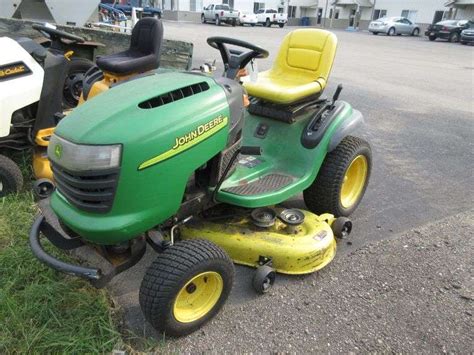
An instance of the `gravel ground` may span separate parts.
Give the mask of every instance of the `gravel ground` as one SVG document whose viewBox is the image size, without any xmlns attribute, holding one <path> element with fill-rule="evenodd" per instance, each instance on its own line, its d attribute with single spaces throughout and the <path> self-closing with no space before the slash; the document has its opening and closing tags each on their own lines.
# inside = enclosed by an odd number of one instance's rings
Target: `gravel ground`
<svg viewBox="0 0 474 355">
<path fill-rule="evenodd" d="M 368 245 L 348 254 L 337 256 L 332 264 L 318 273 L 304 277 L 293 277 L 287 282 L 276 283 L 270 294 L 237 303 L 230 301 L 219 315 L 204 328 L 187 337 L 166 342 L 165 350 L 175 352 L 220 352 L 224 351 L 267 352 L 293 351 L 300 352 L 330 352 L 345 353 L 349 352 L 456 353 L 471 353 L 474 348 L 473 319 L 474 281 L 473 276 L 474 244 L 472 236 L 474 222 L 474 211 L 469 211 L 425 226 L 384 241 Z"/>
</svg>

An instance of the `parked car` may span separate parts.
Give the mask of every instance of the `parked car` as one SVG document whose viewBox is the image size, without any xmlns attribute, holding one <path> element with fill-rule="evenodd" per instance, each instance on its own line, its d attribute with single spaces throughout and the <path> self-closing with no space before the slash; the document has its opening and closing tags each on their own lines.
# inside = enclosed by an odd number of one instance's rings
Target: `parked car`
<svg viewBox="0 0 474 355">
<path fill-rule="evenodd" d="M 201 15 L 201 22 L 205 23 L 209 21 L 214 23 L 219 26 L 223 23 L 227 23 L 232 25 L 232 27 L 236 25 L 239 18 L 239 12 L 230 8 L 227 4 L 211 4 L 203 9 L 203 13 Z"/>
<path fill-rule="evenodd" d="M 258 22 L 259 23 L 267 27 L 271 27 L 271 25 L 276 24 L 278 24 L 280 28 L 283 28 L 284 26 L 287 22 L 287 14 L 283 13 L 278 13 L 278 11 L 273 9 L 259 9 L 256 14 Z"/>
<path fill-rule="evenodd" d="M 407 18 L 403 17 L 384 17 L 377 20 L 370 22 L 368 30 L 375 35 L 377 35 L 380 33 L 384 33 L 389 36 L 407 34 L 405 35 L 418 36 L 420 32 L 419 26 L 411 21 Z"/>
<path fill-rule="evenodd" d="M 466 20 L 445 20 L 429 26 L 424 34 L 429 38 L 430 42 L 436 40 L 437 38 L 446 39 L 450 42 L 458 42 L 461 37 L 461 33 L 464 29 L 468 29 L 473 22 Z"/>
<path fill-rule="evenodd" d="M 240 12 L 239 19 L 239 24 L 242 26 L 246 24 L 247 24 L 253 27 L 254 26 L 258 23 L 258 21 L 257 16 L 253 13 L 244 12 Z"/>
<path fill-rule="evenodd" d="M 115 9 L 122 11 L 125 15 L 130 16 L 131 16 L 133 6 L 134 7 L 138 7 L 143 9 L 142 15 L 146 16 L 155 17 L 161 18 L 162 14 L 162 13 L 161 9 L 153 7 L 147 6 L 141 6 L 142 2 L 139 0 L 131 0 L 124 4 L 120 4 L 116 3 L 112 5 Z M 107 3 L 107 1 L 102 1 L 103 3 Z"/>
<path fill-rule="evenodd" d="M 463 44 L 474 43 L 474 22 L 470 22 L 469 24 L 469 28 L 465 29 L 461 32 L 461 37 L 460 41 L 462 45 Z"/>
</svg>

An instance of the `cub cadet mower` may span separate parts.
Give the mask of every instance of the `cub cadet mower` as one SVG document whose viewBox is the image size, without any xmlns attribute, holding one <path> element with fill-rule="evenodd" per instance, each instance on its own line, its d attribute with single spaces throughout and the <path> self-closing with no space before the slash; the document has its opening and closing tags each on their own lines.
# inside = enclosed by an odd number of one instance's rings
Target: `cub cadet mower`
<svg viewBox="0 0 474 355">
<path fill-rule="evenodd" d="M 50 137 L 59 120 L 64 117 L 63 107 L 76 104 L 82 93 L 83 74 L 79 74 L 79 69 L 84 70 L 91 67 L 88 73 L 95 72 L 95 79 L 101 75 L 100 68 L 106 70 L 110 68 L 119 74 L 125 71 L 129 79 L 133 73 L 141 73 L 158 67 L 162 37 L 162 26 L 160 21 L 148 18 L 138 22 L 132 33 L 130 50 L 98 58 L 97 67 L 92 64 L 86 67 L 83 60 L 69 60 L 70 53 L 63 53 L 59 47 L 63 40 L 81 42 L 83 38 L 42 25 L 33 25 L 33 27 L 51 38 L 51 44 L 48 50 L 29 38 L 21 38 L 16 41 L 7 37 L 0 38 L 0 46 L 3 50 L 0 56 L 0 154 L 29 149 L 34 146 L 33 171 L 37 180 L 34 185 L 34 190 L 39 197 L 48 196 L 54 188 L 52 173 L 46 152 Z M 0 197 L 21 189 L 24 180 L 19 168 L 8 156 L 0 155 Z M 124 76 L 105 73 L 105 77 L 114 77 L 109 80 L 111 84 L 123 80 Z M 90 91 L 90 76 L 84 80 L 86 93 Z M 101 91 L 106 86 L 102 84 Z M 101 90 L 96 90 L 96 94 Z"/>
<path fill-rule="evenodd" d="M 210 37 L 208 43 L 220 51 L 225 67 L 224 76 L 216 79 L 199 73 L 185 72 L 158 73 L 126 82 L 80 106 L 58 125 L 48 148 L 57 188 L 33 224 L 30 234 L 30 244 L 35 257 L 54 269 L 88 279 L 98 287 L 105 285 L 113 276 L 139 262 L 147 244 L 158 252 L 156 259 L 149 267 L 141 284 L 139 300 L 146 319 L 158 330 L 174 336 L 185 335 L 197 329 L 216 314 L 225 302 L 233 284 L 234 271 L 233 262 L 257 268 L 253 281 L 254 288 L 261 293 L 268 291 L 275 279 L 276 272 L 288 274 L 306 274 L 321 269 L 334 258 L 336 247 L 335 238 L 349 234 L 353 224 L 346 218 L 359 204 L 366 188 L 371 170 L 371 151 L 368 142 L 350 135 L 363 120 L 362 115 L 347 103 L 338 99 L 342 86 L 337 89 L 332 101 L 322 97 L 335 56 L 337 40 L 334 34 L 323 30 L 301 29 L 288 33 L 271 70 L 261 73 L 256 83 L 246 83 L 247 93 L 235 78 L 254 59 L 268 57 L 268 51 L 249 43 L 225 37 Z M 69 264 L 51 256 L 42 247 L 41 234 L 62 250 L 89 245 L 108 261 L 107 269 Z M 274 207 L 302 191 L 309 211 Z M 237 46 L 242 50 L 230 49 L 228 45 Z"/>
</svg>

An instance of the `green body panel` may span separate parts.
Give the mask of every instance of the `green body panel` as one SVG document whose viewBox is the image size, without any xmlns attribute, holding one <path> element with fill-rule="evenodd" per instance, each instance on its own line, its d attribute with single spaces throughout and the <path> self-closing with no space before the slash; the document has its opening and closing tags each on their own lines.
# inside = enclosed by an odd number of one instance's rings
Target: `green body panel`
<svg viewBox="0 0 474 355">
<path fill-rule="evenodd" d="M 328 128 L 322 140 L 317 147 L 310 149 L 305 148 L 301 143 L 302 132 L 311 118 L 311 113 L 301 118 L 297 122 L 290 124 L 272 119 L 251 115 L 247 116 L 244 126 L 243 145 L 250 146 L 258 146 L 262 148 L 262 155 L 256 158 L 262 163 L 250 168 L 238 163 L 234 173 L 226 179 L 217 195 L 219 201 L 243 207 L 254 208 L 272 205 L 282 202 L 306 189 L 314 180 L 328 151 L 329 140 L 342 122 L 351 117 L 353 108 L 347 104 L 340 114 Z M 292 176 L 293 182 L 279 190 L 264 194 L 247 196 L 238 195 L 222 191 L 228 187 L 254 181 L 270 173 L 279 173 Z M 256 126 L 260 123 L 265 123 L 270 127 L 264 139 L 255 137 Z"/>
<path fill-rule="evenodd" d="M 102 94 L 95 97 L 76 109 L 58 125 L 55 134 L 74 143 L 97 145 L 122 144 L 121 164 L 117 189 L 111 210 L 106 213 L 87 212 L 72 206 L 58 190 L 51 197 L 51 206 L 62 222 L 85 239 L 98 244 L 114 244 L 134 238 L 173 216 L 180 208 L 187 181 L 194 171 L 226 147 L 231 123 L 229 104 L 224 89 L 210 77 L 188 73 L 164 72 L 121 84 Z M 304 148 L 301 143 L 302 132 L 311 118 L 310 113 L 291 124 L 247 114 L 244 124 L 243 145 L 261 147 L 264 153 L 257 158 L 261 163 L 252 168 L 237 164 L 237 169 L 226 179 L 217 195 L 218 201 L 251 208 L 277 204 L 302 191 L 313 182 L 327 153 L 329 141 L 342 122 L 351 117 L 352 109 L 350 105 L 346 105 L 329 127 L 319 145 L 312 149 Z M 241 196 L 221 191 L 227 187 L 253 181 L 270 173 L 281 173 L 292 177 L 292 183 L 281 189 L 270 193 L 252 196 Z M 138 108 L 139 103 L 159 95 L 190 85 L 207 81 L 209 90 L 151 109 Z M 190 147 L 176 146 L 177 140 L 191 133 L 201 126 L 217 120 L 222 123 L 219 128 L 195 139 Z M 254 137 L 256 127 L 261 121 L 270 127 L 265 139 Z"/>
<path fill-rule="evenodd" d="M 74 231 L 86 239 L 99 244 L 114 244 L 134 237 L 162 222 L 174 214 L 180 206 L 188 179 L 198 167 L 225 148 L 227 143 L 229 123 L 217 132 L 201 142 L 171 158 L 141 170 L 137 168 L 145 162 L 172 149 L 178 137 L 183 136 L 218 117 L 229 117 L 229 109 L 224 91 L 213 79 L 205 76 L 174 72 L 154 75 L 122 84 L 92 99 L 76 109 L 58 125 L 55 134 L 76 143 L 97 145 L 112 144 L 122 144 L 121 166 L 118 185 L 112 209 L 108 213 L 102 214 L 86 212 L 71 205 L 59 192 L 55 192 L 51 199 L 51 206 L 60 219 Z M 189 85 L 204 81 L 210 85 L 208 90 L 165 105 L 150 109 L 140 109 L 138 103 L 164 93 Z"/>
</svg>

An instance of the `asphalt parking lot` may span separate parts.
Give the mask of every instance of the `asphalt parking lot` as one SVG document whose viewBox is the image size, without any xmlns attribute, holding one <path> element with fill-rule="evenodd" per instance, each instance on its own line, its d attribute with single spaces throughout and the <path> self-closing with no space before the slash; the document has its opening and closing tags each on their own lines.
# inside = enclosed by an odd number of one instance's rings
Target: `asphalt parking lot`
<svg viewBox="0 0 474 355">
<path fill-rule="evenodd" d="M 474 75 L 474 48 L 440 41 L 431 42 L 423 37 L 398 37 L 374 36 L 365 32 L 354 33 L 336 30 L 339 46 L 326 94 L 331 96 L 337 84 L 342 83 L 344 87 L 341 97 L 363 113 L 367 125 L 360 133 L 370 141 L 373 151 L 373 171 L 367 192 L 360 206 L 353 216 L 354 230 L 351 236 L 351 244 L 341 243 L 336 258 L 343 258 L 382 240 L 395 238 L 428 225 L 433 225 L 446 218 L 451 218 L 450 229 L 445 228 L 439 233 L 457 235 L 456 216 L 472 209 L 473 191 Z M 219 53 L 206 44 L 206 38 L 215 35 L 234 37 L 262 46 L 270 51 L 270 58 L 259 61 L 259 71 L 269 68 L 283 37 L 296 27 L 277 28 L 249 27 L 237 27 L 165 22 L 165 38 L 194 42 L 194 66 L 198 67 L 202 62 L 220 58 Z M 120 276 L 110 286 L 115 299 L 125 309 L 125 325 L 138 335 L 154 334 L 143 320 L 138 303 L 138 288 L 145 268 L 154 256 L 150 253 L 138 265 Z M 224 311 L 229 310 L 234 315 L 250 316 L 238 311 L 256 306 L 265 307 L 265 301 L 257 299 L 248 286 L 253 272 L 249 269 L 238 267 L 236 285 Z M 280 277 L 277 281 L 285 296 L 298 303 L 306 302 L 311 297 L 309 289 L 303 292 L 305 299 L 301 299 L 295 284 L 303 282 L 301 278 Z M 277 318 L 285 321 L 284 313 L 293 311 L 278 296 L 267 297 L 268 312 L 275 317 L 268 323 L 273 325 Z M 323 277 L 316 274 L 303 278 L 307 284 L 319 283 L 317 287 L 324 288 L 324 277 L 337 277 L 330 268 L 321 272 Z M 222 344 L 237 351 L 246 349 L 236 347 L 234 331 L 239 333 L 239 320 L 235 328 L 223 328 L 228 337 Z M 304 208 L 301 196 L 296 196 L 288 205 Z M 410 348 L 392 347 L 374 349 L 382 351 L 409 351 Z M 195 343 L 207 333 L 206 326 L 199 335 L 192 338 Z M 272 339 L 265 349 L 278 349 Z M 200 350 L 220 348 L 196 346 Z M 267 324 L 260 322 L 264 335 Z M 357 263 L 357 257 L 350 257 L 348 261 Z M 472 224 L 460 226 L 472 230 Z M 436 347 L 425 350 L 442 350 Z M 279 337 L 276 333 L 268 339 Z M 261 349 L 256 346 L 248 348 Z"/>
</svg>

